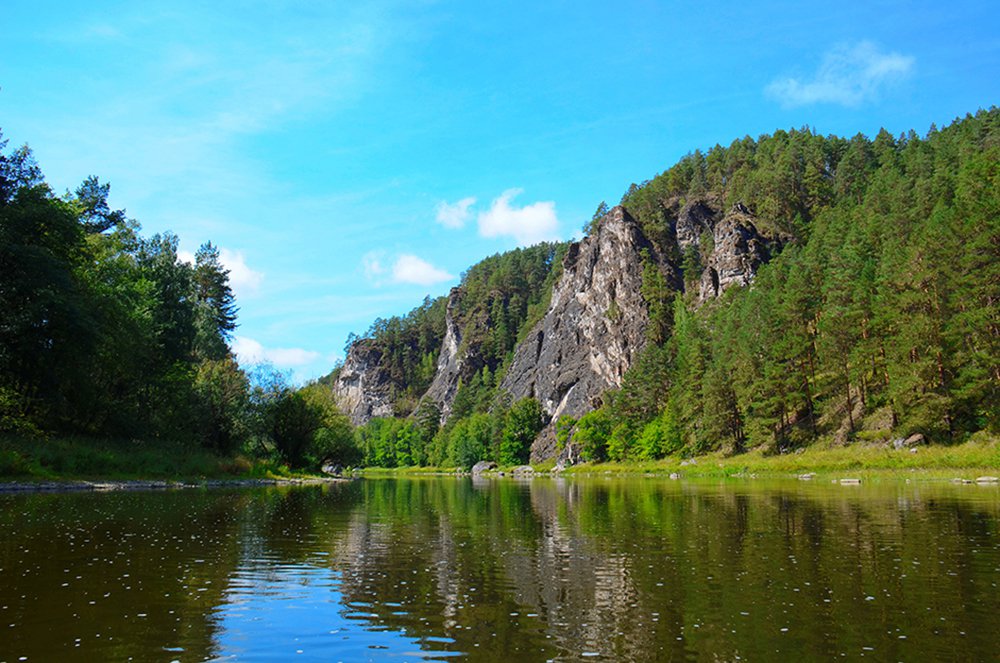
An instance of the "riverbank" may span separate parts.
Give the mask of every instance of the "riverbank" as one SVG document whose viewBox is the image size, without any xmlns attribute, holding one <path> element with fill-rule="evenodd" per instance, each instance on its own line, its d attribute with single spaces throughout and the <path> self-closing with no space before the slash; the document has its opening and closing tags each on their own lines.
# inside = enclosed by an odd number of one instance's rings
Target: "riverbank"
<svg viewBox="0 0 1000 663">
<path fill-rule="evenodd" d="M 73 484 L 77 486 L 63 489 L 93 490 L 89 486 L 120 485 L 123 490 L 134 484 L 156 488 L 161 484 L 204 485 L 208 482 L 236 482 L 305 480 L 316 478 L 315 474 L 293 471 L 283 464 L 271 459 L 256 459 L 237 454 L 229 455 L 216 454 L 199 447 L 174 442 L 134 440 L 113 440 L 78 437 L 30 437 L 0 436 L 0 483 L 28 485 L 47 484 Z"/>
<path fill-rule="evenodd" d="M 243 479 L 226 479 L 175 481 L 138 480 L 92 481 L 73 480 L 65 481 L 0 481 L 0 493 L 61 492 L 107 492 L 130 491 L 171 490 L 218 488 L 242 488 L 272 486 L 289 486 L 318 485 L 350 481 L 350 479 L 337 477 L 313 477 L 309 478 Z"/>
<path fill-rule="evenodd" d="M 317 474 L 291 471 L 287 466 L 271 460 L 219 455 L 189 446 L 157 442 L 97 440 L 82 438 L 6 438 L 0 438 L 0 490 L 128 490 L 318 482 L 330 480 Z M 534 473 L 570 476 L 607 475 L 642 475 L 681 478 L 700 478 L 810 476 L 817 478 L 869 477 L 973 480 L 1000 474 L 1000 438 L 980 433 L 967 443 L 951 446 L 929 445 L 898 449 L 892 446 L 859 444 L 832 448 L 809 447 L 788 454 L 768 455 L 758 450 L 732 456 L 713 454 L 684 459 L 678 458 L 618 463 L 580 463 L 557 472 L 554 461 L 533 466 Z M 444 467 L 407 467 L 399 468 L 363 468 L 359 474 L 369 476 L 437 475 L 467 472 L 468 468 Z M 511 476 L 513 467 L 500 467 L 489 474 Z"/>
<path fill-rule="evenodd" d="M 1000 472 L 1000 439 L 980 435 L 977 439 L 960 445 L 948 446 L 931 445 L 897 449 L 891 446 L 854 444 L 850 446 L 829 448 L 806 448 L 792 453 L 768 455 L 758 450 L 732 456 L 713 454 L 686 459 L 670 458 L 652 462 L 580 464 L 564 470 L 569 474 L 601 473 L 606 474 L 673 474 L 683 477 L 705 477 L 800 476 L 812 474 L 818 477 L 839 476 L 849 473 L 853 476 L 920 476 L 926 478 L 950 479 L 954 478 L 971 479 Z"/>
<path fill-rule="evenodd" d="M 652 461 L 581 463 L 557 471 L 553 462 L 532 466 L 536 473 L 556 473 L 566 476 L 611 475 L 647 475 L 680 478 L 700 478 L 810 476 L 818 478 L 870 477 L 974 480 L 980 477 L 1000 474 L 1000 439 L 982 434 L 963 444 L 950 446 L 925 445 L 899 449 L 891 446 L 858 444 L 832 448 L 807 448 L 786 454 L 768 455 L 759 450 L 731 456 L 712 454 L 689 458 L 668 458 Z M 464 471 L 460 468 L 406 467 L 402 468 L 365 468 L 362 474 L 374 476 L 454 473 Z M 491 475 L 511 476 L 513 467 L 498 467 Z"/>
</svg>

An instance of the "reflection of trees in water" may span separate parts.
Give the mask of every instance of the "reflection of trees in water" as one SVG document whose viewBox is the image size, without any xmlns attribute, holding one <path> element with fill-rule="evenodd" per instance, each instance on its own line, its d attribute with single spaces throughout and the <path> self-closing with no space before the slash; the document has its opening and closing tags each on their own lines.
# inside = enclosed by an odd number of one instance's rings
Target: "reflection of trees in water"
<svg viewBox="0 0 1000 663">
<path fill-rule="evenodd" d="M 372 480 L 300 489 L 100 495 L 39 495 L 0 498 L 0 603 L 13 624 L 0 644 L 0 653 L 43 660 L 144 658 L 150 647 L 183 647 L 189 657 L 212 656 L 217 627 L 213 618 L 249 566 L 265 586 L 293 565 L 329 568 L 340 581 L 344 611 L 372 627 L 403 631 L 434 648 L 476 653 L 476 659 L 574 658 L 590 650 L 621 660 L 671 659 L 710 654 L 726 659 L 759 659 L 794 651 L 805 658 L 856 657 L 863 646 L 877 646 L 879 658 L 947 658 L 946 652 L 961 651 L 971 659 L 992 657 L 1000 615 L 997 591 L 999 501 L 994 493 L 946 486 L 845 487 L 826 485 L 695 484 L 652 480 L 470 480 L 420 479 Z"/>
<path fill-rule="evenodd" d="M 456 649 L 469 652 L 475 643 L 499 643 L 503 652 L 598 651 L 624 659 L 667 658 L 707 650 L 727 656 L 769 656 L 776 647 L 796 647 L 824 658 L 873 638 L 881 640 L 905 626 L 907 638 L 887 648 L 896 656 L 919 651 L 920 631 L 935 635 L 934 648 L 973 645 L 974 620 L 1000 605 L 988 591 L 991 571 L 970 554 L 969 543 L 996 541 L 997 504 L 923 496 L 919 490 L 855 493 L 841 487 L 759 489 L 748 485 L 704 486 L 653 481 L 489 481 L 416 480 L 362 482 L 364 509 L 356 513 L 351 529 L 364 532 L 362 552 L 343 550 L 334 563 L 344 571 L 344 590 L 350 601 L 369 606 L 379 623 L 425 637 L 450 636 Z M 942 632 L 940 616 L 952 623 Z"/>
<path fill-rule="evenodd" d="M 238 516 L 244 499 L 240 495 L 183 491 L 172 493 L 127 493 L 84 495 L 55 494 L 4 496 L 0 502 L 0 603 L 4 608 L 5 632 L 0 642 L 0 658 L 27 656 L 29 660 L 149 660 L 150 652 L 179 647 L 195 658 L 212 656 L 214 628 L 210 615 L 220 600 L 239 555 Z"/>
</svg>

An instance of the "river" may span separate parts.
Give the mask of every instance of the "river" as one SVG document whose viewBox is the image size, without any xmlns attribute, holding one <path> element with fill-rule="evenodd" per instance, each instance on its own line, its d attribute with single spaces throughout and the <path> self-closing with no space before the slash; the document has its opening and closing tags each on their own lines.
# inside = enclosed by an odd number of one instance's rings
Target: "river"
<svg viewBox="0 0 1000 663">
<path fill-rule="evenodd" d="M 852 486 L 813 481 L 672 481 L 661 478 L 493 479 L 418 477 L 406 479 L 367 479 L 321 486 L 71 494 L 0 494 L 0 661 L 336 661 L 457 659 L 492 661 L 599 660 L 998 660 L 1000 644 L 1000 487 L 889 480 Z"/>
</svg>

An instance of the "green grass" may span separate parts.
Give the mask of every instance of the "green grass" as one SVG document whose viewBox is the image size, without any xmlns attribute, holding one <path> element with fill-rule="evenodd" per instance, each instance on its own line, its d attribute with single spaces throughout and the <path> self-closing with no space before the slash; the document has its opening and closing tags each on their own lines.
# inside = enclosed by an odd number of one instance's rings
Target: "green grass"
<svg viewBox="0 0 1000 663">
<path fill-rule="evenodd" d="M 920 446 L 914 453 L 907 449 L 897 450 L 888 445 L 857 443 L 849 446 L 829 448 L 808 447 L 798 452 L 779 455 L 767 455 L 758 450 L 733 456 L 710 454 L 691 459 L 669 458 L 652 461 L 634 461 L 619 463 L 584 463 L 565 469 L 565 475 L 617 475 L 642 474 L 665 475 L 677 473 L 685 477 L 711 477 L 784 476 L 814 473 L 818 475 L 857 476 L 911 477 L 916 473 L 923 478 L 974 478 L 987 474 L 1000 475 L 1000 438 L 980 432 L 966 443 L 952 446 Z M 453 474 L 458 467 L 404 467 L 400 468 L 365 468 L 364 474 L 370 476 L 402 476 L 420 474 Z M 554 469 L 554 460 L 534 465 L 535 471 L 544 472 Z M 495 470 L 509 472 L 511 468 L 501 467 Z"/>
<path fill-rule="evenodd" d="M 174 480 L 240 478 L 286 478 L 309 475 L 291 472 L 287 466 L 273 460 L 248 458 L 242 455 L 222 456 L 190 445 L 159 441 L 93 439 L 81 437 L 44 437 L 0 436 L 0 479 L 37 480 L 87 480 L 167 479 Z"/>
<path fill-rule="evenodd" d="M 812 473 L 823 475 L 851 473 L 855 475 L 890 474 L 910 475 L 917 472 L 928 478 L 973 478 L 984 474 L 1000 472 L 1000 439 L 981 434 L 965 444 L 950 446 L 923 446 L 912 452 L 907 449 L 898 450 L 882 445 L 854 445 L 828 449 L 807 448 L 801 452 L 768 456 L 757 450 L 734 456 L 708 455 L 685 461 L 673 458 L 650 462 L 609 463 L 576 465 L 566 471 L 571 474 L 603 473 L 620 474 L 650 473 L 657 474 L 677 473 L 687 477 L 772 476 Z"/>
</svg>

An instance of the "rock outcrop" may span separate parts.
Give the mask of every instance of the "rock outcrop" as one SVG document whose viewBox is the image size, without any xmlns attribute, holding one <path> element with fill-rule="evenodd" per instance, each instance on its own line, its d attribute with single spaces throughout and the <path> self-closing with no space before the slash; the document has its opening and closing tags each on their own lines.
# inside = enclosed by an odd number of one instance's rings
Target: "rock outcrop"
<svg viewBox="0 0 1000 663">
<path fill-rule="evenodd" d="M 754 214 L 739 202 L 725 213 L 714 198 L 694 199 L 678 209 L 679 200 L 663 208 L 671 222 L 671 233 L 656 244 L 645 236 L 639 223 L 621 206 L 610 211 L 591 236 L 569 246 L 562 263 L 563 272 L 553 289 L 548 310 L 516 348 L 498 389 L 508 394 L 512 402 L 529 396 L 538 400 L 551 423 L 563 415 L 578 417 L 600 405 L 604 392 L 621 386 L 623 377 L 645 345 L 650 313 L 641 292 L 644 268 L 651 263 L 659 269 L 669 287 L 682 290 L 685 280 L 675 262 L 697 251 L 702 273 L 686 279 L 695 286 L 698 304 L 717 298 L 731 286 L 749 284 L 780 242 L 757 231 Z M 463 290 L 453 287 L 447 302 L 444 335 L 433 380 L 421 400 L 434 403 L 440 410 L 442 424 L 449 418 L 458 389 L 485 366 L 480 348 L 469 346 L 481 327 L 492 325 L 488 312 L 470 320 L 461 321 Z M 333 388 L 340 405 L 356 425 L 362 425 L 374 416 L 392 416 L 395 386 L 382 364 L 382 349 L 368 338 L 353 344 Z M 536 438 L 531 455 L 533 462 L 557 456 L 554 430 L 551 424 Z M 558 458 L 566 464 L 573 464 L 572 447 Z"/>
<path fill-rule="evenodd" d="M 446 309 L 446 329 L 438 359 L 435 375 L 424 397 L 426 399 L 434 402 L 440 409 L 442 423 L 446 420 L 450 414 L 452 404 L 462 379 L 468 378 L 469 368 L 478 369 L 468 366 L 468 358 L 465 353 L 460 354 L 462 341 L 461 332 L 456 319 L 460 294 L 459 288 L 451 288 Z"/>
<path fill-rule="evenodd" d="M 620 386 L 624 375 L 646 343 L 645 333 L 648 322 L 647 305 L 641 294 L 644 253 L 662 270 L 669 283 L 679 287 L 679 279 L 675 269 L 659 257 L 652 244 L 643 234 L 638 224 L 622 207 L 616 207 L 601 221 L 595 234 L 571 245 L 564 259 L 562 276 L 554 288 L 548 311 L 517 348 L 500 388 L 516 400 L 527 397 L 536 398 L 552 420 L 564 415 L 579 416 L 599 405 L 601 395 L 609 389 Z M 532 451 L 532 459 L 551 457 L 554 451 L 554 436 L 542 433 Z"/>
<path fill-rule="evenodd" d="M 753 214 L 739 202 L 726 215 L 710 214 L 711 208 L 700 202 L 685 207 L 677 222 L 677 243 L 682 250 L 691 245 L 693 233 L 697 232 L 698 242 L 703 233 L 711 231 L 711 251 L 707 256 L 703 256 L 706 266 L 699 280 L 698 301 L 702 303 L 719 296 L 733 285 L 746 286 L 753 280 L 760 266 L 770 259 L 770 241 L 761 235 L 753 222 Z"/>
<path fill-rule="evenodd" d="M 382 351 L 368 339 L 361 339 L 352 345 L 342 366 L 333 387 L 333 392 L 338 404 L 356 426 L 364 425 L 371 417 L 393 416 L 392 397 L 392 385 L 390 377 L 380 365 Z"/>
<path fill-rule="evenodd" d="M 697 199 L 685 205 L 678 214 L 675 226 L 675 234 L 676 242 L 682 254 L 692 248 L 699 249 L 702 236 L 706 233 L 711 233 L 722 215 L 705 200 Z"/>
</svg>

